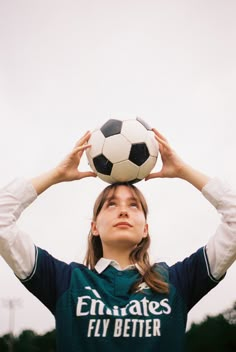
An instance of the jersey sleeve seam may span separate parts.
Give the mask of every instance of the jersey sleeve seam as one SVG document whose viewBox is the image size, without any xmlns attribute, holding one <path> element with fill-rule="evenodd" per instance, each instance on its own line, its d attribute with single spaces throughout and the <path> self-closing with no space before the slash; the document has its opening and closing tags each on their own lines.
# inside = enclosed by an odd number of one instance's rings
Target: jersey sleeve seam
<svg viewBox="0 0 236 352">
<path fill-rule="evenodd" d="M 37 268 L 38 256 L 38 249 L 35 245 L 35 263 L 33 269 L 31 273 L 28 277 L 24 279 L 20 279 L 21 282 L 23 283 L 27 282 L 31 280 L 35 273 Z"/>
<path fill-rule="evenodd" d="M 204 246 L 203 249 L 204 258 L 206 265 L 208 275 L 211 280 L 216 283 L 219 283 L 223 278 L 226 274 L 224 274 L 221 278 L 217 279 L 212 275 L 209 262 L 206 250 L 206 246 Z"/>
</svg>

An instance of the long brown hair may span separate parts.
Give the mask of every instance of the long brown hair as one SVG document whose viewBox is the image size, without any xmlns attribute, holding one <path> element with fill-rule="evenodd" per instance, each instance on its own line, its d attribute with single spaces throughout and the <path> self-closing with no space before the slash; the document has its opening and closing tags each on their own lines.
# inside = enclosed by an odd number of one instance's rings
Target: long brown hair
<svg viewBox="0 0 236 352">
<path fill-rule="evenodd" d="M 141 283 L 144 282 L 152 289 L 156 292 L 161 293 L 168 293 L 168 285 L 161 276 L 150 263 L 148 251 L 150 246 L 150 237 L 149 232 L 146 237 L 141 240 L 141 241 L 130 254 L 130 259 L 131 263 L 136 264 L 139 271 L 142 277 L 135 283 L 131 289 L 134 293 L 136 291 Z M 148 207 L 145 198 L 141 192 L 137 187 L 132 184 L 128 183 L 115 183 L 108 186 L 100 193 L 95 202 L 93 210 L 93 221 L 96 221 L 97 217 L 99 214 L 105 202 L 110 194 L 114 194 L 117 189 L 120 185 L 124 185 L 128 187 L 132 192 L 134 196 L 141 205 L 145 218 L 147 220 L 148 211 Z M 93 270 L 95 266 L 98 261 L 103 255 L 103 250 L 101 241 L 100 236 L 94 236 L 92 233 L 91 228 L 88 237 L 88 247 L 84 262 L 86 266 Z"/>
</svg>

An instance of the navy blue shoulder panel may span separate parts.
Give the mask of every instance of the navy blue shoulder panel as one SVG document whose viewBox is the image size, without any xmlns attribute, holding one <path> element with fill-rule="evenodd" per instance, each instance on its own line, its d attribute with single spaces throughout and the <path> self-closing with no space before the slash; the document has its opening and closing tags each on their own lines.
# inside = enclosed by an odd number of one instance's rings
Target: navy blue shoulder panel
<svg viewBox="0 0 236 352">
<path fill-rule="evenodd" d="M 70 285 L 71 276 L 74 269 L 79 268 L 83 270 L 85 267 L 81 264 L 74 263 L 68 264 L 55 258 L 46 251 L 40 248 L 37 248 L 38 253 L 35 268 L 33 272 L 29 278 L 25 280 L 22 280 L 22 282 L 27 289 L 32 293 L 54 314 L 58 298 L 67 290 Z"/>
<path fill-rule="evenodd" d="M 217 285 L 218 281 L 212 279 L 208 267 L 207 256 L 205 252 L 205 247 L 203 247 L 188 257 L 181 261 L 169 267 L 169 275 L 170 283 L 174 285 L 179 293 L 182 297 L 185 302 L 188 311 L 205 295 L 214 287 Z"/>
</svg>

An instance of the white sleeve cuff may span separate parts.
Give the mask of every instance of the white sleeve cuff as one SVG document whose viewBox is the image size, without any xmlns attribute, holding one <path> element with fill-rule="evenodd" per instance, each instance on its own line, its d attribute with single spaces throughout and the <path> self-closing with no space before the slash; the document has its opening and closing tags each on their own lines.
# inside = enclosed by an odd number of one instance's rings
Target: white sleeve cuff
<svg viewBox="0 0 236 352">
<path fill-rule="evenodd" d="M 224 196 L 224 195 L 230 191 L 230 189 L 229 185 L 225 182 L 217 178 L 213 178 L 203 187 L 202 192 L 202 193 L 207 200 L 216 208 L 218 208 L 218 207 Z"/>
<path fill-rule="evenodd" d="M 228 184 L 216 178 L 214 178 L 207 183 L 202 190 L 203 194 L 208 200 L 217 210 L 220 215 L 221 213 L 221 222 L 213 236 L 209 240 L 206 246 L 207 255 L 212 276 L 217 280 L 221 278 L 236 259 L 236 192 L 231 189 Z"/>
<path fill-rule="evenodd" d="M 31 238 L 17 227 L 17 221 L 23 210 L 37 198 L 37 194 L 32 184 L 28 181 L 22 178 L 16 179 L 0 190 L 0 254 L 5 260 L 19 278 L 24 279 L 31 274 L 35 263 L 35 247 Z"/>
<path fill-rule="evenodd" d="M 37 194 L 31 182 L 23 178 L 17 178 L 4 187 L 3 191 L 14 196 L 15 200 L 17 200 L 20 204 L 20 206 L 22 210 L 26 208 L 29 205 L 37 198 Z"/>
</svg>

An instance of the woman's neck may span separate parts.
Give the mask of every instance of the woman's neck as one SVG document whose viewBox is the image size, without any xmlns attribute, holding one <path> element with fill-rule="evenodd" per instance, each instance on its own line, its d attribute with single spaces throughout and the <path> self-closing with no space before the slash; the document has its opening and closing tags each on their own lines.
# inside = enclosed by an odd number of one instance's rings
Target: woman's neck
<svg viewBox="0 0 236 352">
<path fill-rule="evenodd" d="M 126 251 L 125 250 L 119 251 L 116 249 L 110 250 L 112 249 L 106 250 L 104 248 L 103 253 L 103 257 L 109 259 L 111 259 L 117 262 L 120 266 L 123 269 L 128 266 L 132 264 L 130 260 L 130 250 Z"/>
</svg>

